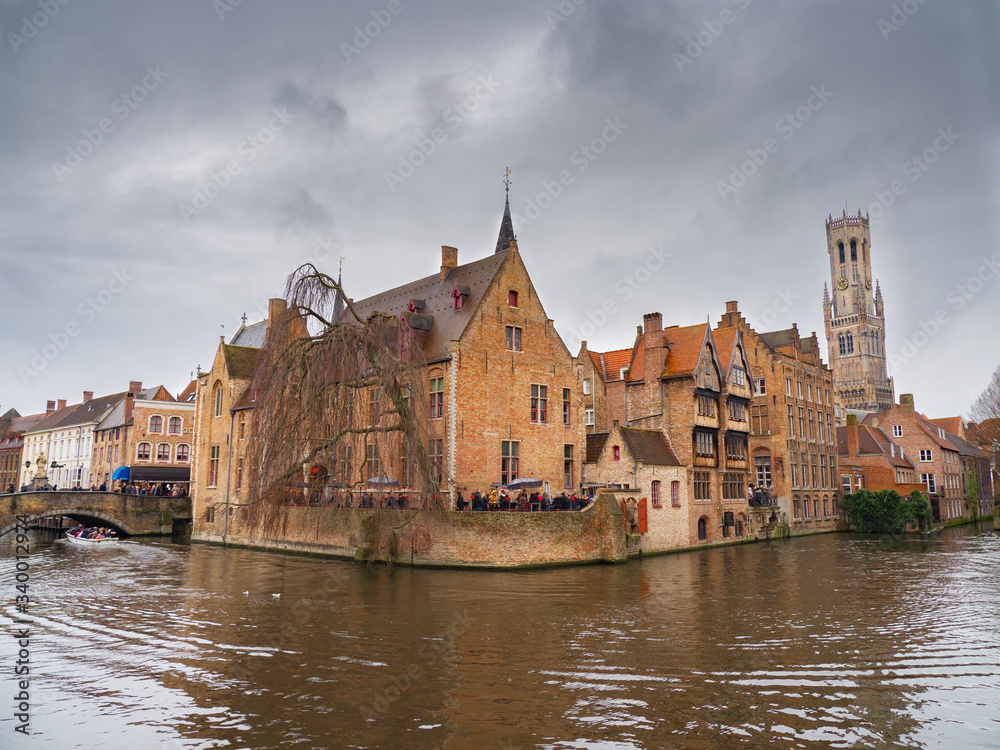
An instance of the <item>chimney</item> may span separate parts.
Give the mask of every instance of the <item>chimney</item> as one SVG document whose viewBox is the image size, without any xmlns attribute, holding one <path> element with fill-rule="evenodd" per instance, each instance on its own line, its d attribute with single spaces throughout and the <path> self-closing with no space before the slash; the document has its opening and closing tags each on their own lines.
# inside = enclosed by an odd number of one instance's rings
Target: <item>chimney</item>
<svg viewBox="0 0 1000 750">
<path fill-rule="evenodd" d="M 269 323 L 276 321 L 287 309 L 287 303 L 285 299 L 281 298 L 271 298 L 268 303 L 268 317 Z"/>
<path fill-rule="evenodd" d="M 57 402 L 57 409 L 60 410 L 64 409 L 66 407 L 67 401 L 66 399 L 59 399 Z"/>
<path fill-rule="evenodd" d="M 142 390 L 142 385 L 141 381 L 130 381 L 128 389 L 128 394 L 134 397 Z"/>
<path fill-rule="evenodd" d="M 915 410 L 913 394 L 900 394 L 900 400 L 899 405 L 912 413 Z"/>
<path fill-rule="evenodd" d="M 50 415 L 50 414 L 54 413 L 55 409 L 55 401 L 49 399 L 46 403 L 46 416 Z"/>
<path fill-rule="evenodd" d="M 134 410 L 134 404 L 135 394 L 139 389 L 133 392 L 130 387 L 130 392 L 126 394 L 123 408 L 124 412 L 123 417 L 123 421 L 126 425 L 131 418 L 132 418 Z"/>
<path fill-rule="evenodd" d="M 457 268 L 458 264 L 458 252 L 457 248 L 449 246 L 442 246 L 441 279 L 443 283 L 451 269 Z"/>
<path fill-rule="evenodd" d="M 83 391 L 82 403 L 86 404 L 93 399 L 94 391 Z"/>
<path fill-rule="evenodd" d="M 725 327 L 737 327 L 739 322 L 740 315 L 738 309 L 738 301 L 726 301 L 726 310 L 720 322 L 720 326 Z"/>
<path fill-rule="evenodd" d="M 661 313 L 655 312 L 643 315 L 644 351 L 644 376 L 647 382 L 656 382 L 664 371 L 665 358 L 662 317 Z"/>
<path fill-rule="evenodd" d="M 859 429 L 856 414 L 848 414 L 846 424 L 847 448 L 847 456 L 850 458 L 858 455 L 858 445 L 859 441 L 858 432 Z"/>
</svg>

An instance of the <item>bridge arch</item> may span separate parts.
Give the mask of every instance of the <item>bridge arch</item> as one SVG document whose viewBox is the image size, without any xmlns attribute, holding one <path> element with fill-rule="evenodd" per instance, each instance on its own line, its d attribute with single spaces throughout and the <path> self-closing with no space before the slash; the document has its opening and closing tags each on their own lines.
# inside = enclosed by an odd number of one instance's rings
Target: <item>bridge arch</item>
<svg viewBox="0 0 1000 750">
<path fill-rule="evenodd" d="M 138 533 L 127 524 L 115 517 L 97 510 L 76 508 L 59 508 L 28 515 L 28 525 L 35 521 L 58 516 L 65 516 L 81 522 L 92 521 L 99 522 L 91 525 L 107 525 L 129 536 L 134 536 Z M 0 530 L 0 538 L 11 532 L 18 526 L 14 524 L 9 524 Z"/>
</svg>

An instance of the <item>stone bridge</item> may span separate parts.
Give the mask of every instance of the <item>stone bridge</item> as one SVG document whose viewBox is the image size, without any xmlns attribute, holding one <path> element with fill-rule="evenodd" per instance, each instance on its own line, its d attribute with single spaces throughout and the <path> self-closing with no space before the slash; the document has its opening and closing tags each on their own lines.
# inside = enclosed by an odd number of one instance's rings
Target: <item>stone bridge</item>
<svg viewBox="0 0 1000 750">
<path fill-rule="evenodd" d="M 101 492 L 44 491 L 9 494 L 0 494 L 0 537 L 14 529 L 16 516 L 27 515 L 31 527 L 43 519 L 66 515 L 84 525 L 113 527 L 123 534 L 131 536 L 150 535 L 171 535 L 177 523 L 191 522 L 192 517 L 191 498 L 129 495 Z"/>
</svg>

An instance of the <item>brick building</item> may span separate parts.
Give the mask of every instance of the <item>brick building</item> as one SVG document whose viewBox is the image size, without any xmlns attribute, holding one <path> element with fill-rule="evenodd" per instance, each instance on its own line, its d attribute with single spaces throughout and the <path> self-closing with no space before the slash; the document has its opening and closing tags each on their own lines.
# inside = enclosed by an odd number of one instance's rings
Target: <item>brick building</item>
<svg viewBox="0 0 1000 750">
<path fill-rule="evenodd" d="M 574 360 L 544 310 L 514 239 L 508 204 L 505 209 L 495 250 L 484 258 L 459 265 L 457 248 L 443 246 L 439 272 L 351 304 L 362 320 L 379 313 L 404 319 L 421 347 L 425 366 L 420 384 L 412 384 L 413 394 L 422 392 L 429 403 L 429 456 L 439 467 L 440 492 L 452 502 L 458 491 L 488 490 L 491 484 L 522 478 L 537 478 L 551 494 L 581 485 L 582 448 L 585 444 L 582 401 Z M 230 345 L 221 343 L 211 371 L 200 375 L 195 479 L 195 530 L 212 536 L 223 532 L 210 507 L 221 501 L 245 500 L 242 493 L 242 425 L 252 417 L 252 400 L 246 396 L 260 349 L 266 339 L 266 325 L 242 330 Z M 323 466 L 331 478 L 347 477 L 364 456 L 366 467 L 380 478 L 405 483 L 406 471 L 402 455 L 373 456 L 361 437 L 335 471 Z M 271 316 L 284 310 L 282 300 L 272 300 Z M 237 447 L 230 462 L 229 444 Z"/>
<path fill-rule="evenodd" d="M 709 323 L 664 329 L 660 313 L 645 314 L 626 364 L 619 368 L 622 398 L 612 398 L 614 380 L 607 380 L 606 417 L 626 427 L 665 431 L 680 462 L 686 467 L 686 491 L 696 511 L 693 517 L 693 537 L 696 542 L 716 542 L 734 538 L 740 513 L 749 518 L 743 530 L 752 535 L 770 533 L 778 520 L 776 513 L 760 513 L 753 518 L 747 502 L 749 410 L 752 387 L 747 378 L 748 365 L 740 332 L 735 329 L 716 338 Z M 605 352 L 604 361 L 617 362 Z M 615 376 L 604 367 L 605 376 Z"/>
<path fill-rule="evenodd" d="M 846 426 L 836 428 L 839 474 L 843 494 L 849 494 L 864 489 L 872 491 L 894 490 L 904 497 L 915 491 L 926 492 L 925 486 L 918 481 L 917 471 L 911 458 L 906 455 L 904 448 L 896 443 L 880 428 L 859 424 L 855 414 L 849 414 L 846 420 Z"/>
<path fill-rule="evenodd" d="M 689 499 L 688 492 L 687 471 L 673 451 L 666 433 L 660 430 L 650 430 L 622 427 L 615 423 L 610 431 L 588 434 L 584 475 L 587 484 L 633 491 L 624 498 L 629 533 L 641 535 L 638 550 L 648 553 L 693 546 L 699 543 L 699 518 L 702 538 L 708 538 L 707 521 Z M 745 516 L 737 521 L 736 535 L 740 537 L 747 520 Z"/>
<path fill-rule="evenodd" d="M 583 400 L 585 428 L 588 434 L 608 432 L 611 426 L 608 416 L 609 408 L 617 413 L 622 413 L 624 409 L 625 387 L 625 376 L 632 353 L 632 348 L 601 352 L 592 352 L 587 350 L 587 342 L 583 341 L 576 359 Z"/>
<path fill-rule="evenodd" d="M 580 485 L 585 434 L 580 381 L 573 358 L 545 312 L 515 241 L 509 209 L 506 204 L 496 247 L 489 256 L 460 266 L 457 249 L 443 245 L 439 272 L 352 304 L 362 320 L 376 312 L 401 317 L 420 334 L 426 371 L 422 389 L 431 403 L 429 452 L 441 468 L 441 493 L 452 498 L 459 489 L 465 494 L 520 477 L 539 479 L 551 494 Z M 402 470 L 391 456 L 382 468 L 390 477 L 399 476 Z"/>
<path fill-rule="evenodd" d="M 178 402 L 162 385 L 143 389 L 140 381 L 132 381 L 126 394 L 95 427 L 92 460 L 94 483 L 112 489 L 115 472 L 127 466 L 130 480 L 134 482 L 163 482 L 187 484 L 190 479 L 191 458 L 194 441 L 194 404 Z"/>
<path fill-rule="evenodd" d="M 9 409 L 0 419 L 0 492 L 5 492 L 9 490 L 17 491 L 20 487 L 19 481 L 21 473 L 24 441 L 24 432 L 31 429 L 47 415 L 39 414 L 22 416 L 14 409 Z"/>
<path fill-rule="evenodd" d="M 966 517 L 966 513 L 963 500 L 961 451 L 949 439 L 945 429 L 932 423 L 915 409 L 912 394 L 901 394 L 900 402 L 876 414 L 870 414 L 862 421 L 865 426 L 882 429 L 895 444 L 902 447 L 907 458 L 912 460 L 918 480 L 930 500 L 935 522 L 946 522 Z"/>
<path fill-rule="evenodd" d="M 753 482 L 760 486 L 771 485 L 774 501 L 788 519 L 792 534 L 834 530 L 839 522 L 839 503 L 836 436 L 834 428 L 833 372 L 823 363 L 816 334 L 802 339 L 795 324 L 791 328 L 770 332 L 756 332 L 739 312 L 737 301 L 729 301 L 716 331 L 717 339 L 726 336 L 728 331 L 739 330 L 749 363 L 749 376 L 754 386 L 750 415 L 750 472 Z"/>
<path fill-rule="evenodd" d="M 194 532 L 220 536 L 228 530 L 228 522 L 238 507 L 245 502 L 243 457 L 252 395 L 250 388 L 262 348 L 266 342 L 269 322 L 286 311 L 286 302 L 282 299 L 270 299 L 268 319 L 246 326 L 246 319 L 228 344 L 221 336 L 211 368 L 206 372 L 199 371 L 196 376 L 197 385 L 192 395 L 190 388 L 185 390 L 185 403 L 194 403 L 194 445 L 190 486 L 191 490 Z"/>
</svg>

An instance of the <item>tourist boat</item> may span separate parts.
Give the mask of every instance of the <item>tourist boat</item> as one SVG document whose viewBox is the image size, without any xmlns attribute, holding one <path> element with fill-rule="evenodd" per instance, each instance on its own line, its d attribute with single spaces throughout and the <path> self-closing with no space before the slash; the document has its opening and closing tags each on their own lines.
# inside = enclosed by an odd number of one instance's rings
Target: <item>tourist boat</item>
<svg viewBox="0 0 1000 750">
<path fill-rule="evenodd" d="M 101 545 L 116 544 L 120 541 L 117 537 L 107 537 L 99 539 L 82 538 L 68 531 L 65 538 L 72 544 L 88 547 L 93 547 Z"/>
</svg>

